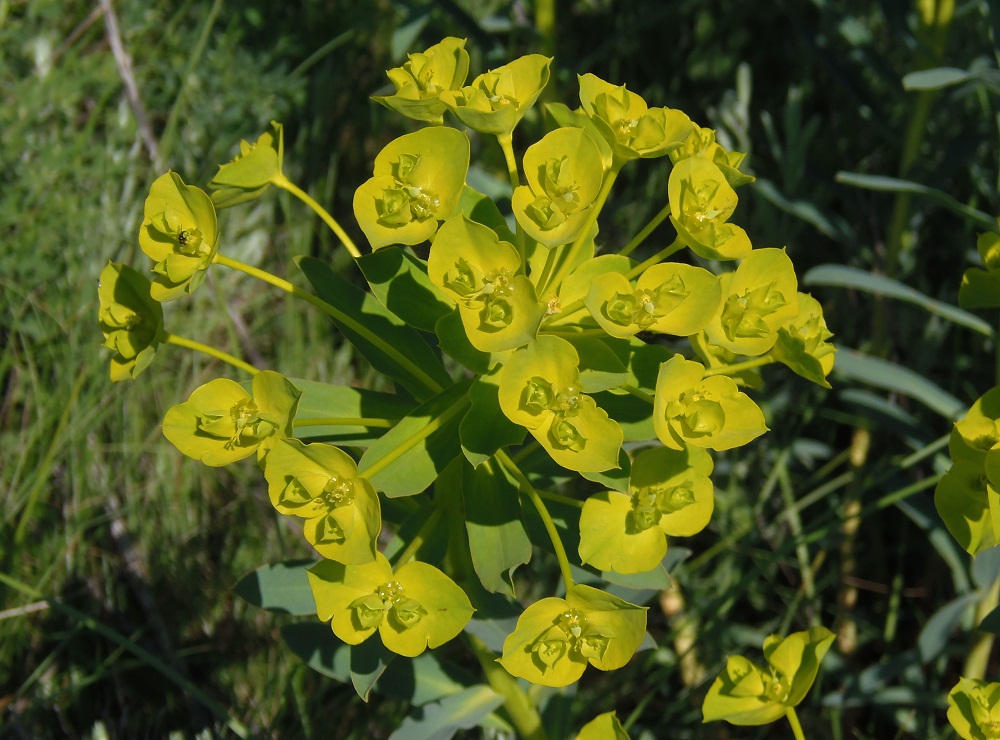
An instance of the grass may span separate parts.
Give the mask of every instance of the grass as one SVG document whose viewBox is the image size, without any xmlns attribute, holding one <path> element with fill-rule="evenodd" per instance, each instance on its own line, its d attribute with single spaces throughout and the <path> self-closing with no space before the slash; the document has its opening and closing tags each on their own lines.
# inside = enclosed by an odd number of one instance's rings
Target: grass
<svg viewBox="0 0 1000 740">
<path fill-rule="evenodd" d="M 277 522 L 253 465 L 211 471 L 178 456 L 156 428 L 166 409 L 226 368 L 169 346 L 138 382 L 111 386 L 95 323 L 97 275 L 108 259 L 141 264 L 134 237 L 148 185 L 166 166 L 203 185 L 240 139 L 255 137 L 273 118 L 285 121 L 291 177 L 340 217 L 380 146 L 406 126 L 366 101 L 382 86 L 396 46 L 418 49 L 449 33 L 471 36 L 475 70 L 536 49 L 539 42 L 523 4 L 500 2 L 354 4 L 341 0 L 295 4 L 114 3 L 122 38 L 161 161 L 158 169 L 126 99 L 104 21 L 87 2 L 0 3 L 0 370 L 0 736 L 29 737 L 164 736 L 244 730 L 250 735 L 363 737 L 388 735 L 407 708 L 378 696 L 366 706 L 347 689 L 305 668 L 279 642 L 281 618 L 252 609 L 232 594 L 234 581 L 262 563 L 309 555 L 298 535 Z M 716 467 L 717 509 L 709 530 L 681 545 L 693 551 L 649 616 L 659 646 L 613 677 L 589 675 L 562 699 L 572 730 L 598 711 L 616 709 L 635 737 L 724 737 L 724 728 L 700 725 L 700 700 L 727 653 L 757 657 L 764 634 L 819 624 L 840 627 L 841 649 L 830 654 L 826 678 L 799 712 L 809 737 L 946 737 L 942 698 L 957 678 L 972 637 L 969 614 L 950 625 L 931 619 L 944 605 L 976 588 L 968 559 L 949 539 L 929 502 L 934 479 L 947 464 L 939 442 L 949 422 L 905 395 L 880 393 L 841 376 L 829 392 L 770 371 L 762 397 L 773 431 L 749 451 L 721 456 Z M 997 214 L 996 95 L 982 86 L 950 87 L 921 104 L 899 81 L 919 66 L 996 66 L 986 2 L 959 4 L 943 51 L 926 45 L 913 13 L 860 4 L 777 3 L 766 8 L 690 0 L 667 4 L 594 1 L 558 6 L 552 100 L 573 101 L 576 71 L 589 70 L 691 114 L 749 153 L 758 180 L 737 214 L 758 246 L 787 244 L 801 276 L 817 263 L 839 263 L 892 275 L 936 299 L 953 303 L 976 228 L 931 202 L 849 187 L 836 181 L 837 171 L 896 176 L 933 186 L 982 211 Z M 319 316 L 307 315 L 244 276 L 215 271 L 193 300 L 168 308 L 168 327 L 267 367 L 332 382 L 371 384 L 372 375 Z M 993 345 L 908 305 L 879 301 L 860 291 L 815 287 L 839 343 L 896 360 L 969 403 L 994 383 Z M 227 254 L 291 277 L 297 255 L 319 255 L 344 268 L 348 261 L 310 212 L 282 192 L 223 216 Z M 642 163 L 623 173 L 603 235 L 620 244 L 662 207 L 666 168 Z M 926 107 L 927 125 L 905 141 L 917 105 Z M 637 255 L 641 259 L 669 238 L 663 225 Z M 502 177 L 502 158 L 484 142 L 476 142 Z M 541 561 L 534 575 L 552 579 L 551 564 Z"/>
</svg>

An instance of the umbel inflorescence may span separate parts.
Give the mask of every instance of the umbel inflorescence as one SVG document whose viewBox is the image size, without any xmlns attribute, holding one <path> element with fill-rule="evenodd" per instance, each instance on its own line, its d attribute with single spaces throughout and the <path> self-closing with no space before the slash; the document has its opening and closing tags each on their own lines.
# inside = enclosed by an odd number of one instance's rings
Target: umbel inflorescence
<svg viewBox="0 0 1000 740">
<path fill-rule="evenodd" d="M 153 263 L 151 281 L 131 267 L 110 263 L 100 277 L 100 319 L 116 380 L 138 376 L 165 343 L 198 349 L 248 372 L 251 381 L 212 380 L 167 412 L 162 432 L 182 453 L 216 467 L 254 455 L 277 513 L 297 519 L 319 559 L 308 574 L 319 617 L 349 646 L 377 638 L 391 651 L 410 658 L 459 636 L 474 614 L 472 598 L 483 589 L 514 598 L 512 570 L 529 559 L 533 543 L 556 554 L 563 590 L 527 606 L 503 645 L 499 663 L 510 675 L 557 687 L 577 681 L 589 665 L 608 671 L 625 665 L 646 636 L 645 608 L 574 580 L 571 566 L 629 575 L 659 568 L 670 538 L 692 536 L 707 526 L 713 511 L 712 453 L 744 446 L 768 431 L 763 412 L 743 389 L 761 382 L 759 368 L 775 362 L 824 387 L 835 356 L 819 303 L 798 291 L 794 267 L 784 248 L 753 248 L 747 233 L 733 222 L 740 186 L 752 181 L 736 154 L 679 110 L 650 106 L 638 94 L 589 74 L 579 77 L 580 107 L 546 106 L 555 127 L 517 157 L 511 135 L 548 82 L 551 59 L 531 54 L 468 81 L 469 57 L 462 40 L 447 38 L 388 73 L 396 92 L 375 100 L 428 126 L 390 142 L 375 158 L 372 175 L 355 193 L 352 211 L 372 250 L 363 255 L 334 218 L 283 173 L 283 130 L 278 123 L 218 170 L 210 196 L 172 171 L 155 180 L 146 203 L 138 243 Z M 397 394 L 363 392 L 260 370 L 216 349 L 165 331 L 161 302 L 184 298 L 218 264 L 258 277 L 326 313 L 346 338 L 400 389 Z M 216 211 L 263 196 L 273 184 L 302 199 L 334 230 L 369 282 L 367 295 L 315 259 L 299 262 L 315 293 L 227 256 Z M 677 237 L 640 263 L 631 256 L 653 229 L 645 229 L 621 249 L 601 238 L 599 218 L 625 166 L 671 166 L 661 219 L 669 218 Z M 471 135 L 495 137 L 505 157 L 511 186 L 509 213 L 467 184 Z M 492 496 L 506 523 L 503 556 L 461 516 Z M 577 513 L 567 521 L 580 545 L 570 554 L 547 508 L 554 500 Z M 383 518 L 383 500 L 405 497 L 413 504 Z M 547 541 L 530 543 L 528 515 L 541 522 Z M 377 545 L 384 527 L 396 537 L 387 557 Z M 416 525 L 405 527 L 399 511 L 412 511 Z M 446 538 L 446 555 L 426 544 Z"/>
</svg>

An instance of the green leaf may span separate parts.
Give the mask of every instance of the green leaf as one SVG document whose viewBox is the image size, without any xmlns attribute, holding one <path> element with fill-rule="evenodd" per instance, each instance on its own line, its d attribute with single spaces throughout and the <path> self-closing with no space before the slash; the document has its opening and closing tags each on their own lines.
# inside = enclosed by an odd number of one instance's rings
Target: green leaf
<svg viewBox="0 0 1000 740">
<path fill-rule="evenodd" d="M 501 448 L 520 444 L 524 439 L 526 430 L 508 419 L 499 406 L 497 376 L 493 375 L 481 375 L 474 379 L 469 389 L 469 395 L 471 406 L 463 418 L 459 428 L 462 450 L 468 460 L 475 466 L 479 466 L 491 457 Z"/>
<path fill-rule="evenodd" d="M 394 424 L 415 409 L 416 403 L 404 396 L 302 379 L 291 379 L 292 383 L 303 391 L 297 409 L 296 420 L 319 419 L 371 419 L 386 420 Z M 387 426 L 375 426 L 328 424 L 295 427 L 295 434 L 298 439 L 321 441 L 343 446 L 366 447 L 387 432 Z"/>
<path fill-rule="evenodd" d="M 942 655 L 948 646 L 954 632 L 958 629 L 970 607 L 984 598 L 984 594 L 980 592 L 972 592 L 958 597 L 950 601 L 936 611 L 926 622 L 921 630 L 917 640 L 917 646 L 920 658 L 920 662 L 924 665 L 928 665 Z"/>
<path fill-rule="evenodd" d="M 306 257 L 297 260 L 299 266 L 322 300 L 331 305 L 336 313 L 332 318 L 344 335 L 377 370 L 397 380 L 418 398 L 425 399 L 451 383 L 450 378 L 437 356 L 416 331 L 409 327 L 371 295 L 362 291 L 339 276 L 327 265 L 318 260 Z"/>
<path fill-rule="evenodd" d="M 994 308 L 1000 306 L 1000 270 L 984 270 L 977 268 L 969 268 L 963 275 L 958 295 L 959 305 L 965 308 Z M 992 335 L 992 326 L 990 330 Z"/>
<path fill-rule="evenodd" d="M 886 360 L 869 356 L 856 351 L 838 346 L 834 374 L 887 390 L 897 392 L 920 401 L 943 417 L 954 420 L 961 416 L 966 407 L 964 403 L 914 371 Z"/>
<path fill-rule="evenodd" d="M 463 488 L 465 503 L 466 525 L 474 568 L 484 588 L 491 593 L 502 593 L 514 598 L 512 575 L 517 566 L 530 562 L 532 545 L 522 521 L 518 487 L 494 461 L 488 461 L 473 469 L 465 466 Z"/>
<path fill-rule="evenodd" d="M 296 615 L 314 615 L 317 611 L 307 575 L 307 568 L 313 564 L 315 560 L 294 560 L 262 566 L 239 581 L 234 589 L 237 595 L 252 605 L 275 612 Z"/>
<path fill-rule="evenodd" d="M 570 342 L 576 349 L 580 359 L 579 366 L 579 381 L 583 392 L 590 394 L 618 387 L 627 381 L 627 369 L 617 355 L 603 342 L 598 339 L 568 335 L 564 335 L 564 339 Z"/>
<path fill-rule="evenodd" d="M 485 374 L 509 353 L 491 353 L 480 350 L 472 345 L 467 334 L 458 307 L 440 319 L 435 326 L 435 332 L 438 338 L 441 350 L 460 363 L 466 368 L 477 374 Z"/>
<path fill-rule="evenodd" d="M 374 688 L 376 693 L 401 698 L 416 707 L 457 692 L 475 683 L 475 678 L 457 666 L 442 659 L 432 652 L 426 652 L 416 658 L 404 661 L 398 660 L 392 661 L 376 682 Z M 351 655 L 354 649 L 334 636 L 327 625 L 311 622 L 284 625 L 281 629 L 282 638 L 291 650 L 311 668 L 324 675 L 344 683 L 351 681 Z"/>
<path fill-rule="evenodd" d="M 902 82 L 904 89 L 908 91 L 936 90 L 962 83 L 974 79 L 975 75 L 963 69 L 948 67 L 939 67 L 910 73 L 904 76 Z"/>
<path fill-rule="evenodd" d="M 390 736 L 390 740 L 435 740 L 439 738 L 450 737 L 459 730 L 470 729 L 478 725 L 485 717 L 504 703 L 504 698 L 485 685 L 475 685 L 433 703 L 425 705 L 403 720 L 398 729 Z"/>
<path fill-rule="evenodd" d="M 488 227 L 494 232 L 501 241 L 514 243 L 516 238 L 494 201 L 488 196 L 474 189 L 467 184 L 464 188 L 455 211 L 449 218 L 462 214 L 468 219 Z"/>
<path fill-rule="evenodd" d="M 389 246 L 362 256 L 357 263 L 376 296 L 386 308 L 409 325 L 432 333 L 437 321 L 452 310 L 452 302 L 427 276 L 426 264 L 397 246 Z"/>
<path fill-rule="evenodd" d="M 629 736 L 625 731 L 614 712 L 608 712 L 600 715 L 586 724 L 576 736 L 576 740 L 629 740 Z"/>
<path fill-rule="evenodd" d="M 836 174 L 836 181 L 857 187 L 872 190 L 915 194 L 929 199 L 978 226 L 995 233 L 998 229 L 996 220 L 987 214 L 962 203 L 946 192 L 914 182 L 891 177 L 867 175 L 841 171 Z"/>
<path fill-rule="evenodd" d="M 369 447 L 359 462 L 359 473 L 368 477 L 373 485 L 390 497 L 407 496 L 422 492 L 433 482 L 448 463 L 461 453 L 458 430 L 462 415 L 469 405 L 468 393 L 469 383 L 463 382 L 452 386 L 420 406 Z"/>
<path fill-rule="evenodd" d="M 828 264 L 818 266 L 808 271 L 803 278 L 803 284 L 833 286 L 857 289 L 877 295 L 890 297 L 918 305 L 933 314 L 989 337 L 993 335 L 993 328 L 985 321 L 974 315 L 949 304 L 933 299 L 918 291 L 893 279 L 867 272 L 850 266 Z"/>
<path fill-rule="evenodd" d="M 358 695 L 362 700 L 367 702 L 371 691 L 388 667 L 397 656 L 386 648 L 380 640 L 369 640 L 361 644 L 352 647 L 350 661 L 350 673 L 351 681 Z"/>
<path fill-rule="evenodd" d="M 630 459 L 624 449 L 619 450 L 618 467 L 603 471 L 596 472 L 592 471 L 581 472 L 582 476 L 586 479 L 604 486 L 615 491 L 627 492 L 632 467 Z"/>
</svg>

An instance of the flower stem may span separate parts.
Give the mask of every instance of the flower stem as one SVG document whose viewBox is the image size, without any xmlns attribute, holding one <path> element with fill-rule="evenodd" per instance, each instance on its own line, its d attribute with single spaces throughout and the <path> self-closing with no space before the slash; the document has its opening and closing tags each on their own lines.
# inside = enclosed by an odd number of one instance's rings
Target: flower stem
<svg viewBox="0 0 1000 740">
<path fill-rule="evenodd" d="M 507 168 L 512 191 L 517 189 L 521 184 L 512 142 L 512 133 L 498 134 L 497 139 L 503 152 Z M 527 275 L 528 238 L 519 221 L 516 226 L 517 248 L 521 261 L 521 273 Z"/>
<path fill-rule="evenodd" d="M 620 384 L 619 388 L 636 397 L 647 402 L 652 405 L 656 402 L 654 396 L 647 393 L 636 387 L 626 384 Z"/>
<path fill-rule="evenodd" d="M 408 372 L 429 391 L 434 394 L 439 393 L 443 388 L 397 348 L 364 325 L 325 301 L 283 279 L 268 272 L 223 255 L 217 252 L 213 262 L 237 270 L 268 283 L 308 303 L 326 314 L 337 322 L 343 324 L 373 344 Z"/>
<path fill-rule="evenodd" d="M 603 182 L 601 188 L 579 233 L 576 238 L 570 246 L 561 248 L 556 267 L 551 275 L 546 278 L 543 274 L 538 294 L 543 295 L 548 287 L 557 290 L 562 281 L 570 271 L 584 243 L 590 236 L 593 227 L 625 162 L 615 160 L 612 165 Z"/>
<path fill-rule="evenodd" d="M 805 736 L 800 722 L 794 707 L 789 706 L 786 710 L 786 716 L 791 726 L 795 740 L 805 740 Z"/>
<path fill-rule="evenodd" d="M 670 204 L 668 203 L 647 223 L 645 227 L 632 238 L 618 254 L 622 256 L 627 256 L 643 243 L 648 236 L 670 215 Z"/>
<path fill-rule="evenodd" d="M 393 566 L 394 569 L 404 565 L 412 559 L 426 540 L 428 536 L 435 528 L 442 515 L 442 508 L 436 505 L 425 522 L 406 548 L 398 557 L 394 559 Z"/>
<path fill-rule="evenodd" d="M 495 457 L 517 481 L 536 509 L 549 536 L 558 561 L 562 578 L 567 592 L 573 588 L 574 584 L 567 555 L 559 533 L 539 494 L 525 475 L 502 449 L 496 453 Z"/>
<path fill-rule="evenodd" d="M 341 241 L 353 258 L 357 259 L 362 256 L 353 241 L 334 218 L 319 203 L 289 180 L 282 173 L 271 179 L 272 184 L 289 192 L 311 208 L 327 225 Z"/>
<path fill-rule="evenodd" d="M 196 351 L 212 357 L 253 375 L 259 372 L 257 368 L 227 353 L 199 342 L 168 333 L 166 333 L 162 341 L 166 343 Z"/>
<path fill-rule="evenodd" d="M 496 656 L 479 638 L 467 633 L 464 636 L 470 648 L 483 669 L 490 687 L 505 699 L 503 707 L 511 718 L 520 737 L 530 740 L 545 740 L 547 736 L 543 727 L 541 717 L 530 696 L 522 689 L 517 680 L 508 673 L 496 660 Z"/>
<path fill-rule="evenodd" d="M 395 420 L 379 418 L 365 417 L 347 418 L 349 417 L 322 417 L 318 418 L 313 418 L 295 419 L 292 426 L 296 428 L 302 427 L 319 426 L 359 426 L 375 428 L 391 428 L 397 424 Z"/>
<path fill-rule="evenodd" d="M 651 266 L 658 264 L 674 254 L 684 248 L 685 244 L 678 236 L 669 246 L 659 252 L 638 265 L 629 272 L 626 277 L 630 280 L 644 273 Z"/>
<path fill-rule="evenodd" d="M 708 377 L 718 375 L 731 375 L 750 369 L 774 363 L 776 361 L 770 354 L 766 354 L 759 357 L 743 362 L 719 366 L 706 369 L 703 377 Z"/>
</svg>

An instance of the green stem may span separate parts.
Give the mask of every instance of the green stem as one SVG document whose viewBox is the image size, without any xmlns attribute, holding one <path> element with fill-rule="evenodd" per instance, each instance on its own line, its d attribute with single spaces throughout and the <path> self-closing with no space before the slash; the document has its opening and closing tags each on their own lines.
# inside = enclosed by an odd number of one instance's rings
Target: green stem
<svg viewBox="0 0 1000 740">
<path fill-rule="evenodd" d="M 435 506 L 428 518 L 403 552 L 394 560 L 393 565 L 394 570 L 399 567 L 405 564 L 415 556 L 418 550 L 422 547 L 428 536 L 436 526 L 442 515 L 442 507 Z"/>
<path fill-rule="evenodd" d="M 236 735 L 242 738 L 249 737 L 249 730 L 227 712 L 228 711 L 206 694 L 189 680 L 167 665 L 159 658 L 138 645 L 133 640 L 124 636 L 88 615 L 56 599 L 47 597 L 32 587 L 0 572 L 0 583 L 22 593 L 35 600 L 44 600 L 52 608 L 61 612 L 86 628 L 102 636 L 133 654 L 146 665 L 160 673 L 194 698 L 227 724 Z"/>
<path fill-rule="evenodd" d="M 512 133 L 498 134 L 497 139 L 503 152 L 510 182 L 513 192 L 521 185 L 518 168 L 512 142 Z M 516 224 L 517 247 L 521 261 L 521 274 L 527 274 L 527 237 L 520 223 Z"/>
<path fill-rule="evenodd" d="M 322 417 L 318 418 L 313 418 L 295 419 L 292 426 L 296 428 L 302 427 L 319 426 L 359 426 L 377 428 L 393 428 L 397 422 L 393 420 L 369 417 L 358 417 L 354 418 L 344 417 Z"/>
<path fill-rule="evenodd" d="M 759 357 L 739 363 L 730 364 L 706 369 L 703 377 L 708 377 L 718 375 L 732 375 L 749 369 L 775 363 L 776 361 L 770 354 L 766 354 Z"/>
<path fill-rule="evenodd" d="M 567 593 L 573 588 L 574 584 L 569 561 L 559 533 L 539 494 L 525 475 L 502 449 L 496 453 L 495 457 L 519 483 L 521 488 L 535 507 L 550 538 L 559 566 L 562 577 Z"/>
<path fill-rule="evenodd" d="M 791 726 L 795 740 L 805 740 L 805 736 L 800 722 L 794 708 L 790 706 L 786 710 L 786 716 Z"/>
<path fill-rule="evenodd" d="M 398 349 L 366 326 L 309 292 L 297 287 L 291 283 L 268 272 L 223 255 L 216 252 L 213 262 L 237 270 L 268 283 L 305 302 L 320 310 L 336 321 L 343 324 L 373 344 L 407 371 L 431 393 L 436 394 L 443 390 L 439 384 Z"/>
<path fill-rule="evenodd" d="M 626 384 L 620 384 L 619 388 L 636 397 L 647 402 L 652 405 L 656 402 L 654 396 L 647 393 L 636 387 Z"/>
<path fill-rule="evenodd" d="M 359 471 L 365 477 L 370 479 L 430 436 L 448 422 L 451 418 L 465 410 L 470 403 L 468 395 L 463 395 L 441 414 L 431 420 L 419 431 L 407 439 L 405 444 L 398 446 Z"/>
<path fill-rule="evenodd" d="M 497 139 L 503 152 L 508 172 L 510 183 L 513 191 L 521 185 L 518 169 L 512 143 L 512 133 L 506 134 L 498 134 Z"/>
<path fill-rule="evenodd" d="M 685 243 L 678 236 L 670 245 L 632 269 L 626 276 L 630 280 L 644 273 L 650 267 L 663 261 L 685 247 Z"/>
<path fill-rule="evenodd" d="M 496 659 L 496 655 L 478 638 L 466 632 L 464 636 L 470 648 L 481 666 L 491 688 L 505 699 L 504 708 L 510 717 L 518 732 L 519 736 L 528 740 L 546 740 L 547 736 L 544 730 L 539 712 L 530 697 L 521 687 L 516 679 L 508 673 Z"/>
<path fill-rule="evenodd" d="M 584 504 L 583 502 L 573 498 L 554 493 L 541 490 L 537 490 L 537 494 L 544 500 L 552 501 L 551 502 L 582 509 Z"/>
<path fill-rule="evenodd" d="M 212 357 L 253 375 L 257 374 L 259 370 L 253 366 L 227 353 L 199 342 L 168 333 L 166 333 L 162 341 L 165 343 L 193 350 Z"/>
<path fill-rule="evenodd" d="M 271 179 L 272 184 L 286 190 L 307 205 L 321 218 L 340 240 L 354 259 L 359 259 L 362 255 L 352 240 L 334 218 L 319 203 L 289 180 L 282 173 Z"/>
<path fill-rule="evenodd" d="M 636 248 L 642 244 L 645 240 L 670 214 L 670 205 L 668 202 L 651 220 L 645 227 L 632 238 L 618 254 L 622 256 L 627 256 L 633 252 Z"/>
<path fill-rule="evenodd" d="M 572 267 L 583 245 L 590 236 L 591 231 L 609 195 L 615 181 L 625 162 L 614 161 L 591 208 L 587 218 L 576 238 L 569 248 L 563 247 L 562 252 L 557 260 L 558 264 L 553 273 L 547 280 L 543 280 L 538 294 L 543 295 L 550 286 L 557 289 Z"/>
</svg>

